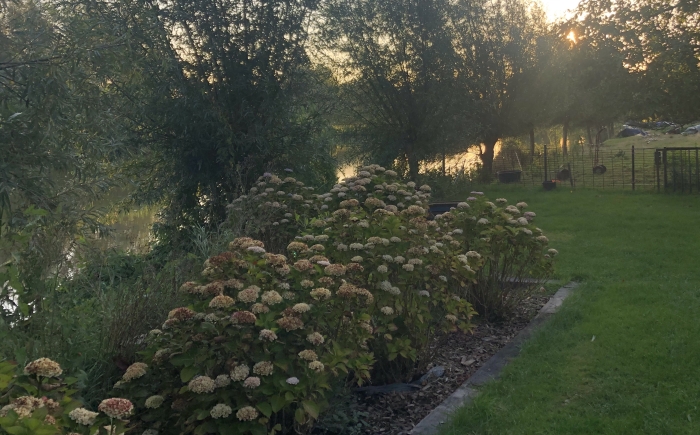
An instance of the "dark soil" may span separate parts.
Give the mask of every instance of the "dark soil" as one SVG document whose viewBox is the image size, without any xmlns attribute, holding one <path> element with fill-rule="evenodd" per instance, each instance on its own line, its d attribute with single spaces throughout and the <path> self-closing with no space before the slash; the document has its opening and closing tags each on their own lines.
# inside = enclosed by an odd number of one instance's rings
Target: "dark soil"
<svg viewBox="0 0 700 435">
<path fill-rule="evenodd" d="M 419 390 L 412 392 L 367 396 L 360 394 L 354 394 L 353 412 L 363 416 L 364 430 L 357 428 L 346 433 L 405 435 L 437 406 L 460 386 L 492 356 L 502 348 L 526 326 L 550 297 L 536 295 L 525 301 L 512 319 L 499 323 L 479 323 L 472 334 L 452 333 L 437 338 L 431 346 L 431 353 L 436 356 L 429 367 L 442 366 L 446 369 L 444 376 L 429 383 Z"/>
</svg>

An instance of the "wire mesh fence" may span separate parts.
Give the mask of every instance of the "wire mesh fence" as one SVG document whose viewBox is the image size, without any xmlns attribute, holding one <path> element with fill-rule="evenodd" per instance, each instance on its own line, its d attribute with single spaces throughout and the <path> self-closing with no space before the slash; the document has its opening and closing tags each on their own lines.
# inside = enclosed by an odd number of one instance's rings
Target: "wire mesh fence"
<svg viewBox="0 0 700 435">
<path fill-rule="evenodd" d="M 523 156 L 516 152 L 504 151 L 494 163 L 494 179 L 501 183 L 516 183 L 534 185 L 541 185 L 552 188 L 558 185 L 573 187 L 609 188 L 666 192 L 700 193 L 700 148 L 632 148 L 628 150 L 599 150 L 592 146 L 580 146 L 565 154 L 559 149 L 544 149 L 531 156 Z"/>
</svg>

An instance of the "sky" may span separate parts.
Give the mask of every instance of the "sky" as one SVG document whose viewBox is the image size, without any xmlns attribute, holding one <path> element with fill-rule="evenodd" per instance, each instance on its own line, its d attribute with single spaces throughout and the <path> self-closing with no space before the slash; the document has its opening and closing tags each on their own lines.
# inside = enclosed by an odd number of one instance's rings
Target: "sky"
<svg viewBox="0 0 700 435">
<path fill-rule="evenodd" d="M 575 8 L 579 2 L 579 0 L 541 0 L 544 6 L 550 20 L 553 20 L 560 17 L 564 15 L 567 10 Z"/>
</svg>

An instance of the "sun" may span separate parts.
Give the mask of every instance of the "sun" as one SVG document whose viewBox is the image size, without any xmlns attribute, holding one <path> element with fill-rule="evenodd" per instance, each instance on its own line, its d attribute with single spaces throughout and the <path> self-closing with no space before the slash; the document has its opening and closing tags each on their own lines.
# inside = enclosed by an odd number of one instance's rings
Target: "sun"
<svg viewBox="0 0 700 435">
<path fill-rule="evenodd" d="M 570 31 L 566 38 L 568 40 L 575 44 L 577 41 L 576 35 L 574 31 Z"/>
</svg>

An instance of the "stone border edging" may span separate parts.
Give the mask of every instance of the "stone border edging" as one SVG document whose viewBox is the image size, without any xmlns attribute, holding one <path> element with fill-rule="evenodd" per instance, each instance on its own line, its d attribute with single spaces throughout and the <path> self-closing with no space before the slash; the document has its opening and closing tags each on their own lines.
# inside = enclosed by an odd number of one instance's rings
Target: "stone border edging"
<svg viewBox="0 0 700 435">
<path fill-rule="evenodd" d="M 471 402 L 478 394 L 477 387 L 499 377 L 502 370 L 513 358 L 517 356 L 526 340 L 532 336 L 533 332 L 555 313 L 559 310 L 563 302 L 580 283 L 570 282 L 559 289 L 541 309 L 535 318 L 509 342 L 493 356 L 463 384 L 428 415 L 417 424 L 409 433 L 413 435 L 432 435 L 436 434 L 440 425 L 445 423 L 452 413 L 459 408 Z"/>
</svg>

